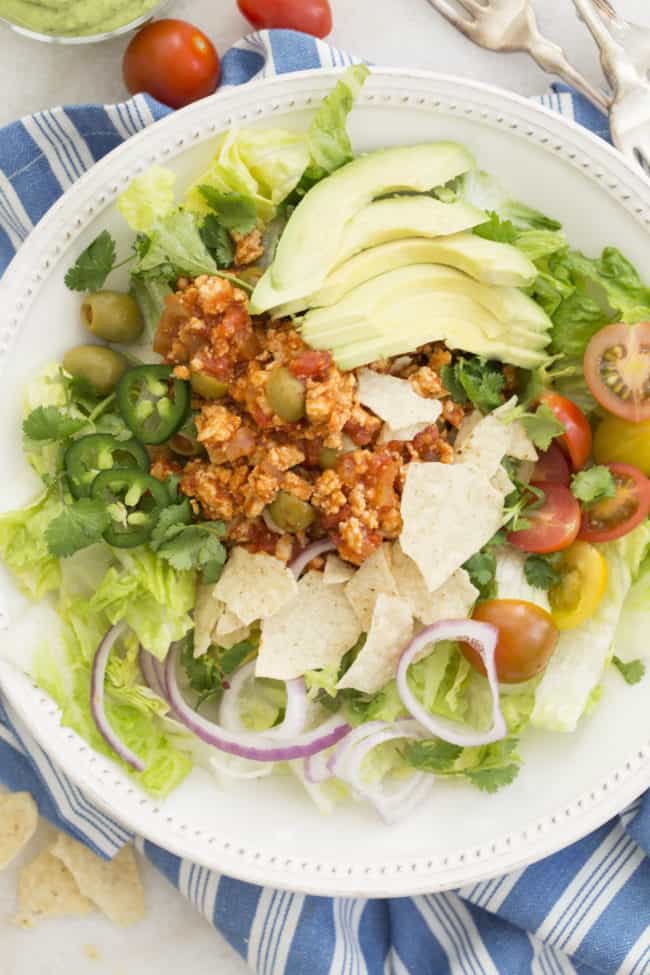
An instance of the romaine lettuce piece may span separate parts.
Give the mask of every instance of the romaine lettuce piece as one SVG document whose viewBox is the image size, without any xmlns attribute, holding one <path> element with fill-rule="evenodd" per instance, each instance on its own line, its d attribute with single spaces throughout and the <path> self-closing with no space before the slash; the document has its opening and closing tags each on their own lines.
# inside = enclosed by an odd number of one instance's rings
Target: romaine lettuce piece
<svg viewBox="0 0 650 975">
<path fill-rule="evenodd" d="M 117 207 L 130 227 L 139 232 L 148 232 L 155 220 L 166 217 L 174 208 L 174 189 L 177 176 L 170 170 L 157 165 L 152 165 L 140 176 L 134 178 L 127 189 L 117 198 Z"/>
<path fill-rule="evenodd" d="M 32 504 L 0 516 L 0 556 L 16 578 L 22 590 L 35 599 L 39 599 L 47 593 L 58 589 L 61 578 L 59 560 L 50 554 L 45 537 L 45 531 L 50 522 L 62 511 L 63 506 L 58 494 L 54 492 L 47 492 Z"/>
</svg>

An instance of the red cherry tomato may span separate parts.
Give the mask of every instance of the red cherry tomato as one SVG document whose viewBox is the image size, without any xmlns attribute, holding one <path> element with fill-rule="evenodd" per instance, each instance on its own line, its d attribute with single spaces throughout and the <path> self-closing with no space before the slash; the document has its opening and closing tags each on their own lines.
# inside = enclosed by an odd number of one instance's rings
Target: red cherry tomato
<svg viewBox="0 0 650 975">
<path fill-rule="evenodd" d="M 630 325 L 622 323 L 605 326 L 594 335 L 587 346 L 584 359 L 584 371 L 585 379 L 593 395 L 606 410 L 624 419 L 636 422 L 650 419 L 650 321 Z"/>
<path fill-rule="evenodd" d="M 608 542 L 619 538 L 628 533 L 646 518 L 650 510 L 650 483 L 643 473 L 633 466 L 625 464 L 609 464 L 609 469 L 615 478 L 616 492 L 614 497 L 601 500 L 583 510 L 579 538 L 589 542 Z"/>
<path fill-rule="evenodd" d="M 518 531 L 511 531 L 508 535 L 509 542 L 524 551 L 542 554 L 560 551 L 568 547 L 576 538 L 580 528 L 581 520 L 580 505 L 567 486 L 555 483 L 532 484 L 544 492 L 544 500 L 540 506 L 524 513 L 524 517 L 530 522 L 529 527 Z"/>
<path fill-rule="evenodd" d="M 580 408 L 570 400 L 557 393 L 549 391 L 542 394 L 539 401 L 550 408 L 559 422 L 565 427 L 565 432 L 557 441 L 570 459 L 573 469 L 578 470 L 583 467 L 591 455 L 592 443 L 592 433 L 588 420 Z"/>
<path fill-rule="evenodd" d="M 554 650 L 558 639 L 558 630 L 550 614 L 536 604 L 521 600 L 507 599 L 494 599 L 479 603 L 473 614 L 474 619 L 494 625 L 498 631 L 498 639 L 495 656 L 496 671 L 500 682 L 517 683 L 528 680 L 544 670 Z M 480 654 L 468 644 L 460 644 L 463 654 L 474 668 L 485 674 L 485 669 Z"/>
<path fill-rule="evenodd" d="M 214 92 L 220 78 L 220 61 L 214 46 L 207 36 L 198 29 L 185 21 L 174 19 L 162 19 L 148 24 L 133 37 L 125 52 L 123 62 L 123 75 L 126 86 L 131 93 L 146 92 L 172 108 L 179 108 Z"/>
<path fill-rule="evenodd" d="M 531 479 L 537 483 L 545 484 L 550 482 L 561 484 L 567 487 L 570 485 L 570 472 L 568 463 L 563 452 L 556 442 L 552 442 L 548 450 L 540 454 Z"/>
<path fill-rule="evenodd" d="M 256 29 L 269 28 L 279 28 L 292 29 L 323 38 L 329 34 L 332 28 L 332 16 L 328 0 L 238 0 L 238 7 L 242 14 Z"/>
</svg>

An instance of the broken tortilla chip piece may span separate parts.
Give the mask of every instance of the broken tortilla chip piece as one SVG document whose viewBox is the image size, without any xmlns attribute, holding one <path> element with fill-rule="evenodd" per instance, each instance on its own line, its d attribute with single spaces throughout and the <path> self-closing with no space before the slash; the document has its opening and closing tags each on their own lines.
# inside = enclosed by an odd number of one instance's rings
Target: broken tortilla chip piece
<svg viewBox="0 0 650 975">
<path fill-rule="evenodd" d="M 438 400 L 425 398 L 417 393 L 409 381 L 383 373 L 378 373 L 370 369 L 362 369 L 358 376 L 358 393 L 360 402 L 368 407 L 395 431 L 421 423 L 429 425 L 435 422 L 441 414 L 442 406 Z"/>
<path fill-rule="evenodd" d="M 294 597 L 297 591 L 297 585 L 294 575 L 281 560 L 262 552 L 252 554 L 242 547 L 236 547 L 231 552 L 223 572 L 213 591 L 214 598 L 222 601 L 228 610 L 235 614 L 244 626 L 258 619 L 264 619 L 276 613 Z"/>
<path fill-rule="evenodd" d="M 359 620 L 362 630 L 366 632 L 369 630 L 377 597 L 381 593 L 394 596 L 398 595 L 397 587 L 391 571 L 390 562 L 390 547 L 389 543 L 384 543 L 375 550 L 364 562 L 347 584 L 345 588 L 345 593 Z"/>
<path fill-rule="evenodd" d="M 337 688 L 353 688 L 368 694 L 374 694 L 383 688 L 395 675 L 401 654 L 413 635 L 413 621 L 409 603 L 403 598 L 380 593 L 376 600 L 370 626 L 365 644 L 348 670 L 337 684 Z"/>
<path fill-rule="evenodd" d="M 48 850 L 44 850 L 32 861 L 21 869 L 18 880 L 18 895 L 20 912 L 13 921 L 22 926 L 29 927 L 41 919 L 69 915 L 86 915 L 93 910 L 93 903 L 82 894 L 72 874 L 63 863 Z"/>
<path fill-rule="evenodd" d="M 213 585 L 198 585 L 194 613 L 194 656 L 199 657 L 207 651 L 212 641 L 212 634 L 224 610 L 224 604 L 213 597 Z"/>
<path fill-rule="evenodd" d="M 337 555 L 330 553 L 326 558 L 323 579 L 326 585 L 342 584 L 350 580 L 354 574 L 355 570 L 351 564 L 344 561 Z"/>
<path fill-rule="evenodd" d="M 501 524 L 504 504 L 503 495 L 494 488 L 482 471 L 469 464 L 442 464 L 435 461 L 409 465 L 401 501 L 403 525 L 400 541 L 402 549 L 418 566 L 430 591 L 437 589 L 496 533 Z"/>
<path fill-rule="evenodd" d="M 518 419 L 506 424 L 510 431 L 510 441 L 508 455 L 518 460 L 534 462 L 538 461 L 538 454 L 522 423 Z M 508 416 L 517 405 L 517 397 L 515 396 L 494 411 L 492 415 L 500 419 Z"/>
<path fill-rule="evenodd" d="M 382 427 L 378 439 L 378 443 L 386 443 L 392 441 L 409 441 L 413 440 L 415 436 L 427 429 L 431 424 L 423 423 L 419 423 L 397 429 L 393 429 L 390 425 L 385 423 Z"/>
<path fill-rule="evenodd" d="M 464 569 L 457 569 L 436 591 L 430 592 L 418 567 L 412 559 L 403 552 L 399 543 L 395 543 L 392 552 L 392 570 L 400 596 L 408 601 L 414 617 L 422 623 L 427 624 L 447 619 L 457 619 L 467 617 L 479 594 L 472 584 L 468 574 Z"/>
<path fill-rule="evenodd" d="M 27 792 L 18 792 L 0 795 L 0 870 L 4 869 L 21 851 L 29 842 L 35 833 L 38 823 L 38 808 L 32 796 Z"/>
<path fill-rule="evenodd" d="M 499 468 L 502 460 L 509 452 L 511 437 L 511 430 L 492 414 L 481 419 L 464 439 L 460 447 L 456 452 L 455 462 L 473 466 L 482 472 L 488 478 L 492 478 Z"/>
<path fill-rule="evenodd" d="M 300 579 L 296 596 L 273 616 L 262 620 L 259 653 L 256 666 L 256 676 L 286 680 L 301 676 L 307 671 L 337 665 L 343 656 L 356 642 L 361 632 L 358 620 L 347 599 L 342 585 L 326 585 L 321 572 L 311 570 Z"/>
<path fill-rule="evenodd" d="M 111 861 L 104 861 L 84 845 L 60 832 L 49 851 L 71 874 L 81 894 L 92 902 L 114 923 L 121 926 L 126 926 L 141 920 L 145 915 L 144 893 L 133 849 L 129 846 L 122 848 Z"/>
</svg>

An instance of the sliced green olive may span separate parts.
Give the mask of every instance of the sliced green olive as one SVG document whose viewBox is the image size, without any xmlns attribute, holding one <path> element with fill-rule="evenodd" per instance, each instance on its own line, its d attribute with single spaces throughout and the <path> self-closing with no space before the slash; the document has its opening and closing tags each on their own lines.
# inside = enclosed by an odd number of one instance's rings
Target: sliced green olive
<svg viewBox="0 0 650 975">
<path fill-rule="evenodd" d="M 334 468 L 338 459 L 341 454 L 341 451 L 335 448 L 324 447 L 320 450 L 319 457 L 319 466 L 323 469 L 330 469 Z"/>
<path fill-rule="evenodd" d="M 305 413 L 305 389 L 301 381 L 297 378 L 284 366 L 277 366 L 271 371 L 266 387 L 266 397 L 275 414 L 289 422 L 295 422 L 301 419 Z"/>
<path fill-rule="evenodd" d="M 97 337 L 109 342 L 120 343 L 129 343 L 137 341 L 143 333 L 144 321 L 136 301 L 128 294 L 112 291 L 100 291 L 87 295 L 81 306 L 81 320 L 83 325 Z"/>
<path fill-rule="evenodd" d="M 113 392 L 118 382 L 124 373 L 130 366 L 125 356 L 111 349 L 98 345 L 79 345 L 67 351 L 63 358 L 63 367 L 71 376 L 84 380 L 91 385 L 98 395 L 105 396 Z"/>
<path fill-rule="evenodd" d="M 313 522 L 315 518 L 315 511 L 310 504 L 284 491 L 280 491 L 273 502 L 268 507 L 268 511 L 275 524 L 282 530 L 295 533 L 305 531 Z"/>
<path fill-rule="evenodd" d="M 219 399 L 224 397 L 228 391 L 228 383 L 203 373 L 193 372 L 190 377 L 190 381 L 192 389 L 196 394 L 206 399 Z"/>
</svg>

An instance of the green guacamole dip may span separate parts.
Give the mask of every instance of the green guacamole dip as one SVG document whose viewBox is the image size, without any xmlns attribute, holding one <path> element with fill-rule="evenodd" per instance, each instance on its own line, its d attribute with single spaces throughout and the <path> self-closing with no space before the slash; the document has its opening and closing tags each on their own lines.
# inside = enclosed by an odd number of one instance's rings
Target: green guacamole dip
<svg viewBox="0 0 650 975">
<path fill-rule="evenodd" d="M 159 0 L 0 0 L 0 15 L 15 24 L 36 32 L 60 36 L 82 36 L 98 34 L 111 31 L 138 18 L 154 7 Z"/>
</svg>

